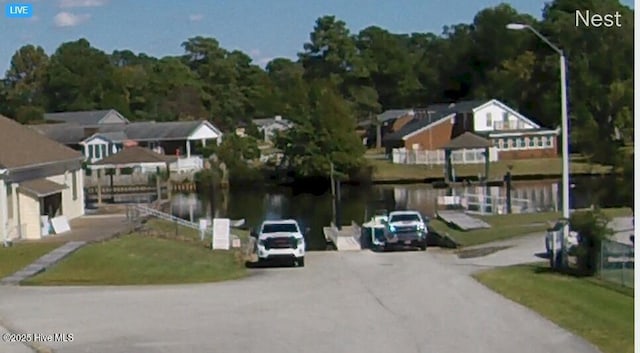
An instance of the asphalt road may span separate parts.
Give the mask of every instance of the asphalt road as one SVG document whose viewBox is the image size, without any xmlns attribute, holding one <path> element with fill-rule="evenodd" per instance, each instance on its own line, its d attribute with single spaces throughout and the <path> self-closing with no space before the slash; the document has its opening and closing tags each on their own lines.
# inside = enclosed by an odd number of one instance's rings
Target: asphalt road
<svg viewBox="0 0 640 353">
<path fill-rule="evenodd" d="M 124 352 L 149 353 L 171 352 L 314 353 L 333 352 L 402 353 L 407 352 L 472 353 L 596 353 L 596 348 L 523 307 L 505 299 L 474 281 L 465 270 L 429 249 L 425 252 L 376 253 L 366 252 L 317 252 L 307 254 L 306 268 L 283 268 L 253 269 L 251 277 L 237 281 L 213 284 L 152 287 L 0 287 L 0 315 L 12 325 L 26 332 L 74 334 L 74 342 L 49 344 L 56 352 L 71 353 L 89 352 L 104 353 Z"/>
</svg>

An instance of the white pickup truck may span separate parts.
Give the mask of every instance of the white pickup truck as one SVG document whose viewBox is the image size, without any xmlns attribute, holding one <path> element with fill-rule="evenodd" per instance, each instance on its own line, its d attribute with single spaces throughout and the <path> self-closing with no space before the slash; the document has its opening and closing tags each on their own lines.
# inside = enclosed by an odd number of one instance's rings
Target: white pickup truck
<svg viewBox="0 0 640 353">
<path fill-rule="evenodd" d="M 389 213 L 386 223 L 385 240 L 384 248 L 399 247 L 417 247 L 424 251 L 427 247 L 427 236 L 428 232 L 425 220 L 419 212 L 410 210 L 404 211 L 394 211 Z"/>
<path fill-rule="evenodd" d="M 269 260 L 281 259 L 294 261 L 297 266 L 304 267 L 304 259 L 306 246 L 304 237 L 297 222 L 291 219 L 284 220 L 271 220 L 263 222 L 258 231 L 252 231 L 251 235 L 257 239 L 256 244 L 256 250 L 259 261 L 263 262 Z"/>
</svg>

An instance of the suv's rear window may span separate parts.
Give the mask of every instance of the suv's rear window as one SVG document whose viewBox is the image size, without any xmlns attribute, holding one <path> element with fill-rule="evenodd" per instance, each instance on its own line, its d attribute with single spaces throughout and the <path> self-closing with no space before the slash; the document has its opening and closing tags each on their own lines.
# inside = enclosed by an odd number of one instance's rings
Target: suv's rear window
<svg viewBox="0 0 640 353">
<path fill-rule="evenodd" d="M 262 233 L 267 233 L 286 232 L 298 232 L 298 230 L 295 224 L 265 224 L 262 229 Z"/>
</svg>

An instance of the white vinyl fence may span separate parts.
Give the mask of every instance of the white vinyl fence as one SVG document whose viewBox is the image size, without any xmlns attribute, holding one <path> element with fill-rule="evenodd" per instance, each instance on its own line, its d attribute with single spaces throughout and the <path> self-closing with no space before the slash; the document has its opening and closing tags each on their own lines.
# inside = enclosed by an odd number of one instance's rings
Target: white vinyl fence
<svg viewBox="0 0 640 353">
<path fill-rule="evenodd" d="M 399 149 L 393 149 L 392 154 L 392 160 L 394 164 L 413 164 L 436 165 L 445 165 L 445 150 L 408 150 L 404 148 Z M 451 160 L 453 164 L 479 164 L 485 162 L 484 149 L 464 149 L 460 150 L 455 150 L 451 152 Z M 492 162 L 498 161 L 498 151 L 494 148 L 489 148 L 489 161 Z"/>
</svg>

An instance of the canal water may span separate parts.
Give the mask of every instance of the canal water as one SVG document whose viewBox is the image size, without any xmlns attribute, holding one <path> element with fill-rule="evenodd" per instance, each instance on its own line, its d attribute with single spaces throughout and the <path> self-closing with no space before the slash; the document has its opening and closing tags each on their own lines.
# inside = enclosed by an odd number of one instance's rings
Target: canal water
<svg viewBox="0 0 640 353">
<path fill-rule="evenodd" d="M 312 230 L 307 239 L 310 250 L 324 250 L 326 246 L 322 232 L 322 227 L 329 225 L 333 218 L 334 209 L 330 191 L 319 194 L 296 192 L 290 188 L 278 187 L 262 189 L 234 189 L 214 195 L 182 194 L 173 195 L 170 208 L 173 214 L 182 218 L 197 221 L 198 218 L 224 217 L 234 219 L 245 219 L 248 227 L 257 227 L 264 219 L 291 218 L 296 219 L 304 230 L 307 226 Z M 426 183 L 415 185 L 375 185 L 367 187 L 343 186 L 339 212 L 341 224 L 348 225 L 352 220 L 360 223 L 376 209 L 416 209 L 428 216 L 434 216 L 437 206 L 438 196 L 484 193 L 483 188 L 469 186 L 450 189 L 435 189 Z M 623 205 L 625 195 L 618 195 L 614 181 L 608 178 L 572 178 L 570 204 L 571 208 L 586 208 L 594 204 L 604 207 L 615 207 Z M 544 180 L 540 181 L 513 181 L 511 195 L 512 199 L 527 199 L 529 207 L 539 211 L 561 210 L 561 185 L 559 180 Z M 505 187 L 490 187 L 489 194 L 503 197 L 507 194 Z"/>
</svg>

